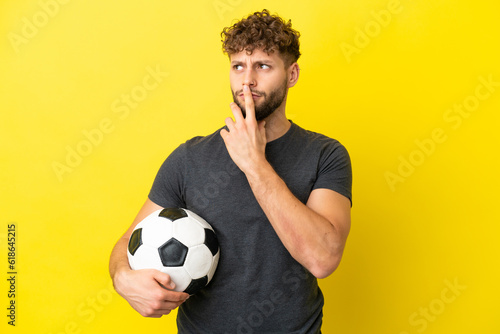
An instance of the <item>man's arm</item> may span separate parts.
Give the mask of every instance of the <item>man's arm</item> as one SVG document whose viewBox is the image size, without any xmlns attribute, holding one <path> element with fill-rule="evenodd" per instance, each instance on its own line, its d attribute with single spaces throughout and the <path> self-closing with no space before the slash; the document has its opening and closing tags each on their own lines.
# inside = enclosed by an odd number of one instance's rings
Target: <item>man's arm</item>
<svg viewBox="0 0 500 334">
<path fill-rule="evenodd" d="M 169 275 L 156 270 L 132 270 L 128 264 L 127 249 L 129 239 L 136 225 L 151 213 L 162 208 L 151 201 L 147 199 L 129 228 L 116 244 L 113 249 L 110 257 L 109 270 L 115 289 L 123 298 L 127 300 L 132 307 L 142 315 L 148 317 L 160 317 L 169 313 L 185 301 L 190 296 L 182 292 L 171 291 L 175 286 L 171 280 Z"/>
<path fill-rule="evenodd" d="M 261 165 L 255 167 L 256 172 L 248 177 L 249 183 L 256 198 L 283 244 L 294 258 L 318 278 L 325 278 L 335 271 L 340 262 L 350 228 L 350 201 L 346 197 L 328 189 L 314 189 L 305 205 L 293 195 L 284 182 L 270 166 Z"/>
<path fill-rule="evenodd" d="M 235 120 L 227 117 L 226 122 L 229 131 L 222 130 L 221 135 L 232 159 L 245 174 L 255 197 L 284 245 L 293 257 L 315 276 L 321 278 L 329 276 L 339 265 L 350 228 L 350 201 L 346 197 L 328 189 L 317 189 L 313 191 L 305 205 L 295 197 L 265 158 L 266 135 L 264 122 L 257 122 L 255 118 L 254 103 L 250 90 L 246 84 L 243 89 L 245 98 L 246 119 L 235 103 L 230 104 Z"/>
</svg>

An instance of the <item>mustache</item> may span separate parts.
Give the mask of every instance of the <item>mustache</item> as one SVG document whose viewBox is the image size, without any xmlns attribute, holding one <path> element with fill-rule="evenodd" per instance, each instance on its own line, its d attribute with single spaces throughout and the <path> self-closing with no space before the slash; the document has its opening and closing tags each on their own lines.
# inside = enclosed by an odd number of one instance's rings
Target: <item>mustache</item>
<svg viewBox="0 0 500 334">
<path fill-rule="evenodd" d="M 252 90 L 252 89 L 250 90 L 252 94 L 255 94 L 260 96 L 264 96 L 264 97 L 266 96 L 265 92 L 260 91 L 256 90 Z M 233 94 L 236 96 L 243 94 L 243 89 L 237 91 Z"/>
</svg>

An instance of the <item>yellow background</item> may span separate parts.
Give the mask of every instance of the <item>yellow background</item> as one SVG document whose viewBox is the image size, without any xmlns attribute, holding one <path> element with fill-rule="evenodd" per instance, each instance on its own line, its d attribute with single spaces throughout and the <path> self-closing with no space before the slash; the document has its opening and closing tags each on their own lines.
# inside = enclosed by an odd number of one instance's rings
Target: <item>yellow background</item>
<svg viewBox="0 0 500 334">
<path fill-rule="evenodd" d="M 0 7 L 0 146 L 1 272 L 7 276 L 6 225 L 15 221 L 18 230 L 17 327 L 7 326 L 7 278 L 0 283 L 2 329 L 20 333 L 44 333 L 175 332 L 175 316 L 144 320 L 110 288 L 107 267 L 111 248 L 138 211 L 164 158 L 179 144 L 192 136 L 214 132 L 230 114 L 229 65 L 221 51 L 220 34 L 222 28 L 254 11 L 267 8 L 292 21 L 301 34 L 300 82 L 289 92 L 288 116 L 301 126 L 339 139 L 350 151 L 354 174 L 352 228 L 344 258 L 337 272 L 320 283 L 326 297 L 323 333 L 411 334 L 418 333 L 500 333 L 499 217 L 498 204 L 500 73 L 500 6 L 497 1 L 476 0 L 394 1 L 381 0 L 331 1 L 250 1 L 236 0 L 166 1 L 110 1 L 2 0 Z M 68 150 L 80 148 L 86 155 L 58 175 L 53 166 L 66 165 Z M 150 69 L 163 72 L 155 88 L 146 91 L 141 87 Z M 133 92 L 142 99 L 127 110 L 120 98 Z M 467 117 L 448 111 L 466 102 L 471 110 Z M 103 133 L 90 148 L 85 134 L 98 130 Z M 410 158 L 418 165 L 409 172 L 399 165 Z M 441 131 L 440 141 L 429 145 L 434 130 Z M 496 82 L 489 94 L 481 79 Z M 398 182 L 388 182 L 387 175 L 399 175 Z M 446 284 L 461 286 L 454 294 Z M 427 143 L 427 155 L 416 142 Z"/>
</svg>

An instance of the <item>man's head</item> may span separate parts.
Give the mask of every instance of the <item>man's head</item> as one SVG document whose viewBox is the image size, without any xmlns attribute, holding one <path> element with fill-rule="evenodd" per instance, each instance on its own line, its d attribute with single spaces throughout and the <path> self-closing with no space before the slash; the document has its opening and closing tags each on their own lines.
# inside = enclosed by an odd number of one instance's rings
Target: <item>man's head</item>
<svg viewBox="0 0 500 334">
<path fill-rule="evenodd" d="M 296 62 L 300 56 L 299 45 L 299 32 L 291 28 L 291 21 L 286 22 L 278 16 L 269 14 L 267 10 L 255 13 L 229 27 L 224 28 L 222 32 L 223 51 L 228 55 L 231 62 L 230 81 L 234 100 L 245 115 L 243 95 L 242 91 L 244 83 L 249 86 L 254 96 L 256 116 L 259 121 L 272 114 L 277 108 L 284 105 L 288 88 L 294 86 L 298 78 L 299 69 Z"/>
</svg>

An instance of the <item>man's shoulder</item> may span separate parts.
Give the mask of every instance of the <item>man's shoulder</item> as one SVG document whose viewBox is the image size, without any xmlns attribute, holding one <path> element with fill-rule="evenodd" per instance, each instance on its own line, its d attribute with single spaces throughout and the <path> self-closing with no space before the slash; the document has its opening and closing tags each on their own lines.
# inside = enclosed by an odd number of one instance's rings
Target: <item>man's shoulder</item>
<svg viewBox="0 0 500 334">
<path fill-rule="evenodd" d="M 193 137 L 187 140 L 183 143 L 179 145 L 175 151 L 182 157 L 186 158 L 199 159 L 207 159 L 223 154 L 226 149 L 220 134 L 222 127 L 212 133 L 205 135 L 201 135 Z"/>
<path fill-rule="evenodd" d="M 302 127 L 297 124 L 292 122 L 292 127 L 294 137 L 313 145 L 335 147 L 343 147 L 343 145 L 336 139 L 326 134 L 306 129 Z"/>
<path fill-rule="evenodd" d="M 222 127 L 212 133 L 205 135 L 201 135 L 193 137 L 189 139 L 181 145 L 186 148 L 193 149 L 206 149 L 207 146 L 220 145 L 223 141 L 220 135 L 220 131 L 224 128 Z"/>
</svg>

